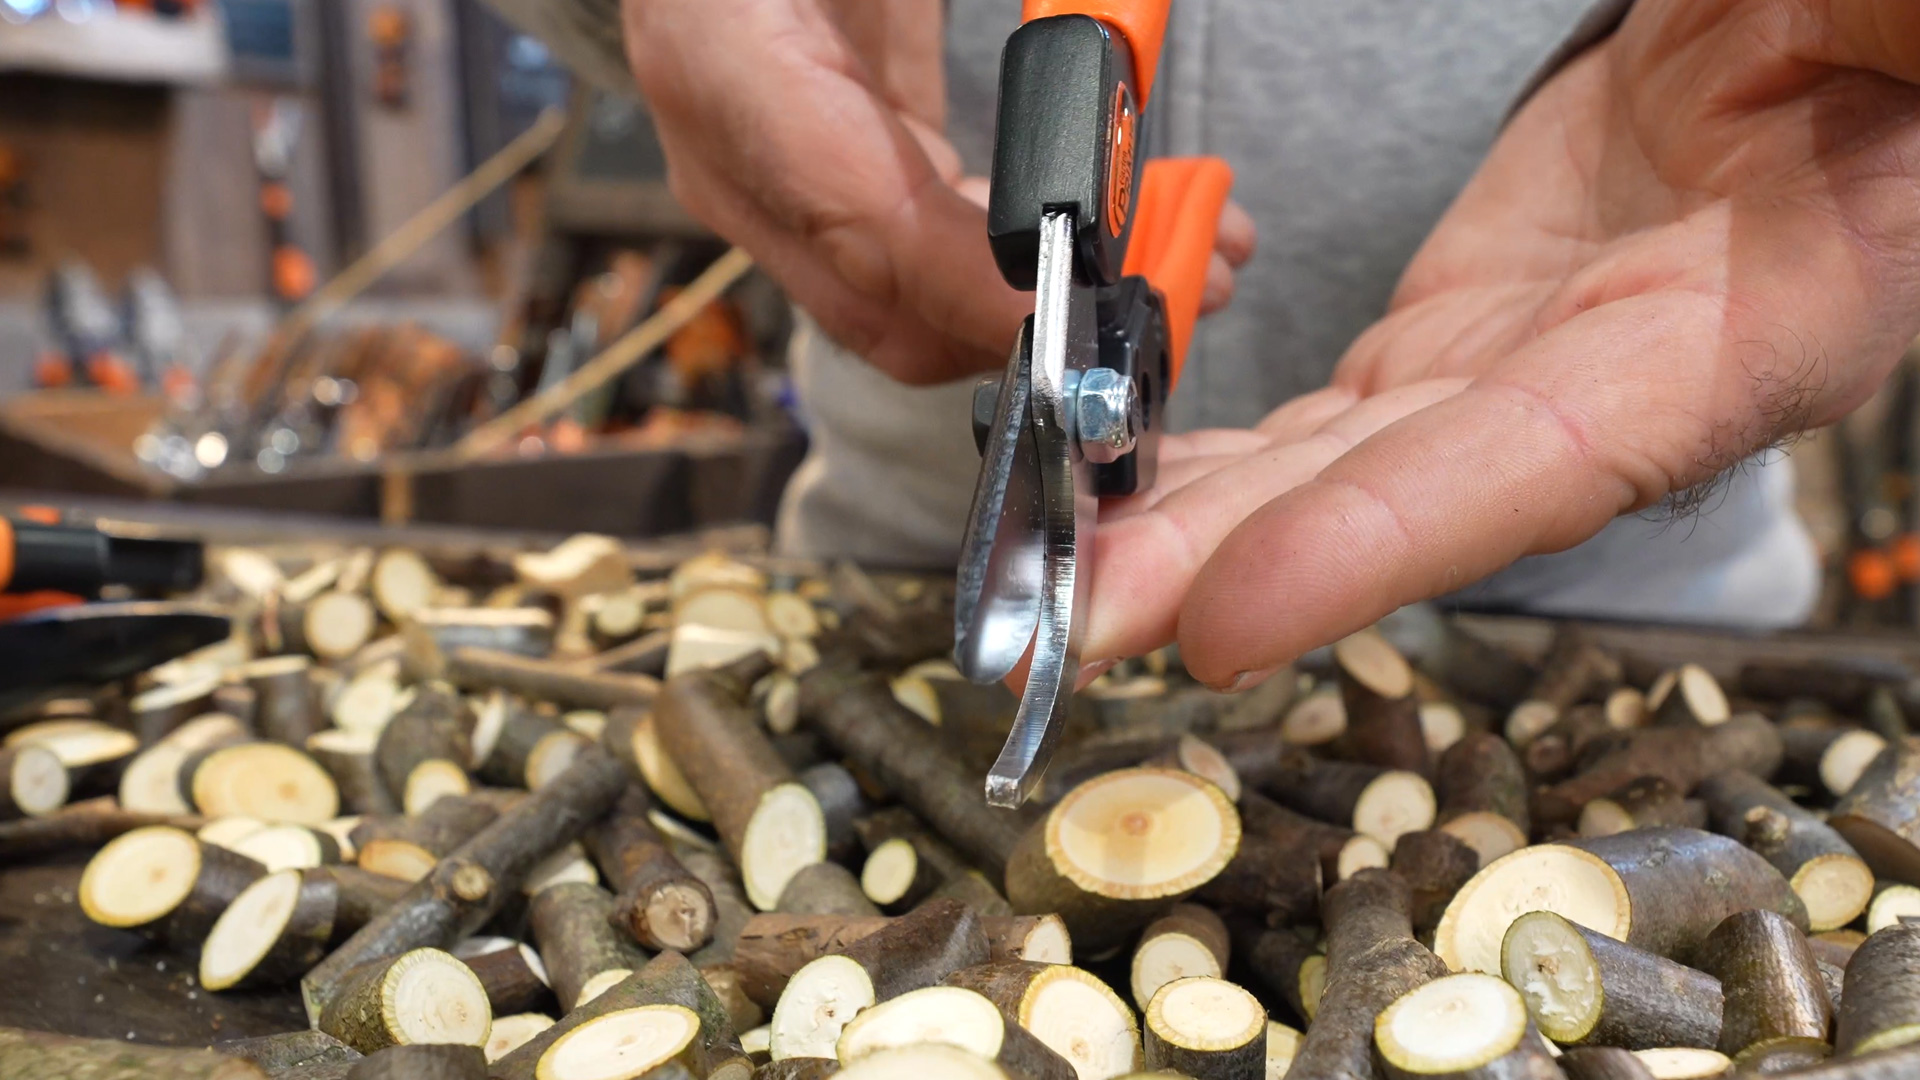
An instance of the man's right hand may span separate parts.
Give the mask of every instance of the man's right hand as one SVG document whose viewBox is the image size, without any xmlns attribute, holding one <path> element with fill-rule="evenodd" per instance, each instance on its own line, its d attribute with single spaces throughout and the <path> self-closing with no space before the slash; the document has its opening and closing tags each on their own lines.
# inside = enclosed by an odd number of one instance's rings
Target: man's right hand
<svg viewBox="0 0 1920 1080">
<path fill-rule="evenodd" d="M 945 136 L 942 0 L 623 0 L 627 50 L 668 156 L 672 190 L 692 215 L 751 254 L 833 338 L 897 380 L 927 385 L 1000 368 L 1033 299 L 1006 286 L 991 259 L 982 207 L 960 194 L 961 161 Z"/>
</svg>

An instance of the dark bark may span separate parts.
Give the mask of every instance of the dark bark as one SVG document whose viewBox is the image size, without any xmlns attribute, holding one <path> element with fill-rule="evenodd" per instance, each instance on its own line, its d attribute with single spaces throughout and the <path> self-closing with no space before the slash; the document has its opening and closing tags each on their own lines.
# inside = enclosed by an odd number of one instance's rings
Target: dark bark
<svg viewBox="0 0 1920 1080">
<path fill-rule="evenodd" d="M 1836 1052 L 1843 1056 L 1853 1056 L 1910 1044 L 1920 1037 L 1920 983 L 1913 977 L 1920 968 L 1920 925 L 1900 924 L 1878 931 L 1859 947 L 1846 969 L 1843 997 L 1835 1036 Z"/>
<path fill-rule="evenodd" d="M 613 897 L 597 885 L 584 882 L 566 882 L 543 889 L 532 898 L 528 913 L 535 942 L 562 1010 L 575 1009 L 586 986 L 610 971 L 632 971 L 644 965 L 647 958 L 620 933 L 612 921 Z"/>
<path fill-rule="evenodd" d="M 408 783 L 416 768 L 429 761 L 445 761 L 464 772 L 471 756 L 470 740 L 474 718 L 463 700 L 449 690 L 431 685 L 421 686 L 412 701 L 392 717 L 381 733 L 374 753 L 378 770 L 392 798 L 403 806 Z"/>
<path fill-rule="evenodd" d="M 878 916 L 880 912 L 863 892 L 858 878 L 838 863 L 823 862 L 806 867 L 794 875 L 782 893 L 774 910 L 785 914 L 802 915 Z"/>
<path fill-rule="evenodd" d="M 445 677 L 457 686 L 468 691 L 505 690 L 532 701 L 546 701 L 564 709 L 575 708 L 609 711 L 624 706 L 649 706 L 660 690 L 660 682 L 645 675 L 581 671 L 558 663 L 473 647 L 456 648 L 447 658 Z"/>
<path fill-rule="evenodd" d="M 1700 788 L 1714 830 L 1743 841 L 1780 870 L 1808 906 L 1811 929 L 1820 932 L 1850 924 L 1865 908 L 1872 896 L 1873 876 L 1858 854 L 1834 829 L 1769 785 L 1745 773 L 1731 772 L 1711 776 Z"/>
<path fill-rule="evenodd" d="M 206 1050 L 185 1050 L 137 1044 L 119 1040 L 76 1038 L 36 1031 L 0 1027 L 0 1076 L 54 1080 L 264 1080 L 267 1074 L 250 1061 Z"/>
<path fill-rule="evenodd" d="M 1782 913 L 1804 934 L 1807 925 L 1805 909 L 1784 878 L 1760 856 L 1728 838 L 1690 829 L 1660 828 L 1576 841 L 1570 844 L 1600 857 L 1620 876 L 1629 896 L 1632 914 L 1628 941 L 1651 952 L 1686 962 L 1725 917 L 1752 909 Z"/>
<path fill-rule="evenodd" d="M 801 679 L 802 711 L 841 753 L 922 817 L 938 833 L 995 881 L 1001 880 L 1023 829 L 1019 815 L 987 806 L 983 797 L 984 777 L 969 770 L 937 743 L 924 737 L 925 723 L 895 701 L 885 684 L 847 669 L 822 665 Z"/>
<path fill-rule="evenodd" d="M 485 1057 L 481 1047 L 449 1045 L 408 1045 L 390 1047 L 369 1056 L 355 1064 L 347 1074 L 347 1080 L 485 1080 L 487 1070 Z"/>
<path fill-rule="evenodd" d="M 1827 822 L 1858 851 L 1878 875 L 1910 884 L 1920 884 L 1920 800 L 1920 739 L 1910 738 L 1891 744 L 1869 765 L 1849 792 L 1836 805 Z"/>
<path fill-rule="evenodd" d="M 515 806 L 437 865 L 431 874 L 342 945 L 303 979 L 302 988 L 310 1016 L 317 1016 L 341 979 L 355 967 L 423 946 L 444 947 L 479 928 L 516 893 L 531 866 L 576 836 L 611 807 L 628 781 L 620 764 L 602 752 L 587 752 L 556 781 Z"/>
<path fill-rule="evenodd" d="M 652 801 L 640 785 L 630 785 L 610 815 L 586 833 L 585 843 L 604 879 L 616 892 L 613 919 L 641 945 L 652 950 L 673 949 L 689 953 L 708 943 L 714 932 L 716 913 L 713 893 L 675 857 L 646 817 Z"/>
<path fill-rule="evenodd" d="M 318 1065 L 357 1061 L 362 1057 L 360 1053 L 329 1035 L 315 1030 L 299 1030 L 264 1036 L 222 1041 L 208 1048 L 214 1052 L 251 1061 L 266 1071 L 274 1073 L 305 1065 Z"/>
<path fill-rule="evenodd" d="M 1322 906 L 1328 938 L 1326 990 L 1289 1073 L 1298 1077 L 1367 1080 L 1373 1075 L 1372 1041 L 1374 1017 L 1403 994 L 1447 973 L 1446 965 L 1414 939 L 1409 912 L 1411 901 L 1406 883 L 1388 871 L 1366 870 L 1329 890 Z"/>
<path fill-rule="evenodd" d="M 1450 834 L 1437 829 L 1409 833 L 1399 838 L 1392 853 L 1390 869 L 1407 883 L 1410 890 L 1412 923 L 1418 935 L 1430 934 L 1453 897 L 1480 868 L 1479 856 L 1472 847 Z"/>
<path fill-rule="evenodd" d="M 555 1003 L 555 997 L 547 981 L 542 978 L 528 958 L 529 946 L 517 943 L 475 956 L 462 957 L 463 961 L 480 979 L 487 992 L 490 1007 L 495 1017 L 507 1016 L 531 1012 L 547 1013 Z"/>
<path fill-rule="evenodd" d="M 1711 774 L 1730 769 L 1741 769 L 1765 780 L 1777 770 L 1783 753 L 1780 736 L 1773 724 L 1757 714 L 1744 713 L 1713 727 L 1654 727 L 1623 733 L 1619 740 L 1601 740 L 1607 748 L 1591 763 L 1582 763 L 1579 773 L 1539 793 L 1532 805 L 1538 825 L 1571 824 L 1587 801 L 1609 794 L 1644 776 L 1660 777 L 1682 792 L 1690 792 Z"/>
</svg>

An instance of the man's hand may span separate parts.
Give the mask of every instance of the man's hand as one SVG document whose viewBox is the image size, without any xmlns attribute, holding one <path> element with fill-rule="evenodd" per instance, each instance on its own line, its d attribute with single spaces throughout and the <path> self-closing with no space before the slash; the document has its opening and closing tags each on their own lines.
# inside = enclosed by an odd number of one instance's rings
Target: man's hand
<svg viewBox="0 0 1920 1080">
<path fill-rule="evenodd" d="M 1159 490 L 1112 509 L 1101 529 L 1086 660 L 1131 655 L 1177 638 L 1190 669 L 1210 685 L 1247 685 L 1309 649 L 1366 626 L 1401 605 L 1458 589 L 1527 555 L 1565 550 L 1596 534 L 1613 518 L 1692 487 L 1790 433 L 1831 422 L 1870 396 L 1920 327 L 1920 6 L 1905 0 L 1640 0 L 1619 33 L 1556 77 L 1519 115 L 1406 273 L 1390 311 L 1344 357 L 1331 388 L 1284 406 L 1253 432 L 1204 432 L 1172 442 Z"/>
<path fill-rule="evenodd" d="M 960 158 L 945 136 L 942 0 L 624 0 L 625 43 L 669 160 L 672 191 L 693 216 L 748 251 L 833 338 L 901 382 L 927 384 L 1000 368 L 1034 299 L 1004 284 L 986 243 L 985 181 L 962 179 Z M 1231 269 L 1252 254 L 1253 222 L 1235 207 L 1225 216 L 1208 288 L 1208 308 L 1224 306 L 1232 291 Z"/>
</svg>

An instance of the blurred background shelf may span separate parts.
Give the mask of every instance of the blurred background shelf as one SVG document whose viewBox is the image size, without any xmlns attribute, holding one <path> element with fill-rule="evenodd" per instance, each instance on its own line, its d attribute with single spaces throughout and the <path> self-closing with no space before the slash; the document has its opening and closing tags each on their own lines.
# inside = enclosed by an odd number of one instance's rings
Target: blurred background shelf
<svg viewBox="0 0 1920 1080">
<path fill-rule="evenodd" d="M 49 15 L 22 23 L 0 23 L 0 72 L 27 72 L 123 82 L 201 85 L 218 82 L 228 73 L 229 55 L 224 30 L 219 18 L 210 10 L 188 17 L 162 18 L 131 13 L 105 14 L 79 22 Z"/>
</svg>

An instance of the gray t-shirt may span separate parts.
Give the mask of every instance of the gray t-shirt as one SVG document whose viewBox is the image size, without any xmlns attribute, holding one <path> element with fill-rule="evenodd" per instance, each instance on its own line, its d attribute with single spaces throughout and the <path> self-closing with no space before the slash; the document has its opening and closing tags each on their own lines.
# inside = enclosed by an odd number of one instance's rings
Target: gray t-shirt
<svg viewBox="0 0 1920 1080">
<path fill-rule="evenodd" d="M 1615 26 L 1628 0 L 1176 0 L 1149 114 L 1148 153 L 1223 155 L 1237 172 L 1234 196 L 1259 223 L 1260 252 L 1239 275 L 1233 307 L 1202 322 L 1169 414 L 1173 429 L 1251 425 L 1284 400 L 1325 385 L 1337 360 L 1357 335 L 1384 313 L 1401 271 L 1485 155 L 1505 118 L 1543 74 Z M 805 327 L 791 353 L 815 443 L 781 510 L 780 543 L 796 553 L 925 566 L 953 565 L 978 465 L 970 430 L 971 382 L 917 390 L 894 383 Z M 1535 611 L 1780 625 L 1803 619 L 1818 592 L 1818 558 L 1791 508 L 1791 469 L 1782 461 L 1743 470 L 1702 521 L 1678 525 L 1630 516 L 1575 551 L 1525 561 L 1462 598 Z M 951 136 L 973 174 L 985 174 L 990 161 L 999 54 L 1020 13 L 1013 0 L 950 0 L 947 53 Z"/>
</svg>

